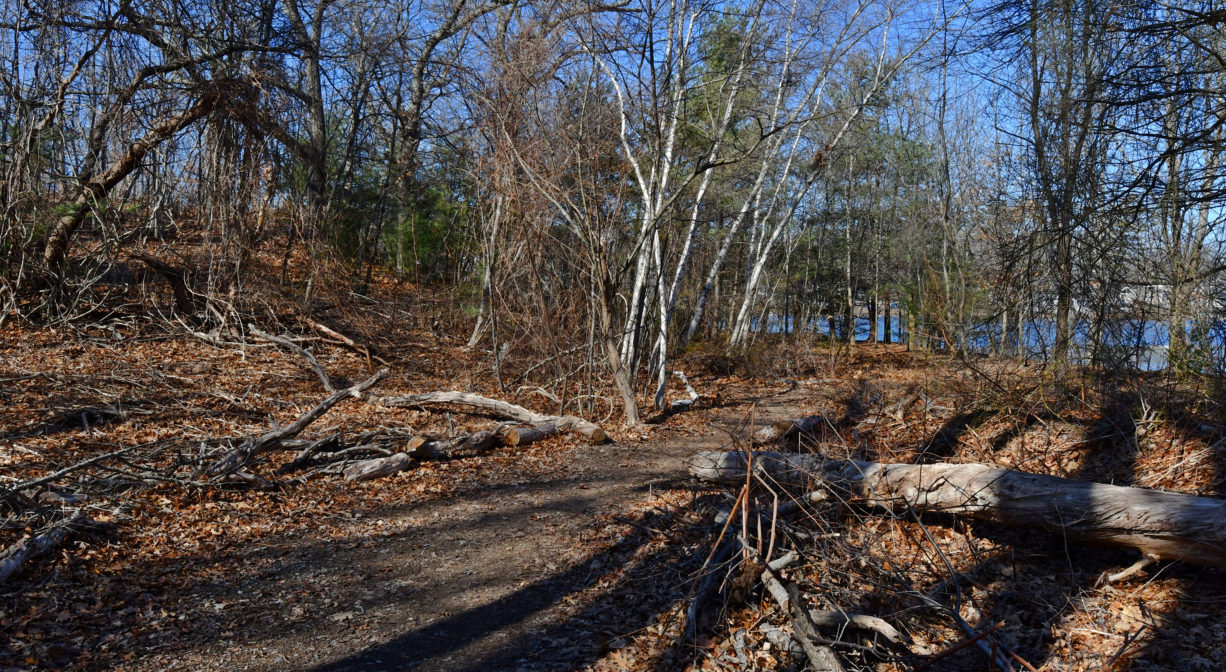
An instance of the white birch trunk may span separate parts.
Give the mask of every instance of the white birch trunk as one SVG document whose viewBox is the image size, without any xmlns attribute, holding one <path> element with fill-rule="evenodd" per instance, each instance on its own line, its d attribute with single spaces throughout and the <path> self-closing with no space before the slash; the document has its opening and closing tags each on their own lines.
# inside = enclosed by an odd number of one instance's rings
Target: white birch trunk
<svg viewBox="0 0 1226 672">
<path fill-rule="evenodd" d="M 492 280 L 493 267 L 497 257 L 497 248 L 502 211 L 503 195 L 495 195 L 494 204 L 494 211 L 491 216 L 490 231 L 486 241 L 486 248 L 484 252 L 484 267 L 481 284 L 481 295 L 478 315 L 471 335 L 465 347 L 471 349 L 479 343 L 483 334 L 487 311 L 491 310 Z"/>
</svg>

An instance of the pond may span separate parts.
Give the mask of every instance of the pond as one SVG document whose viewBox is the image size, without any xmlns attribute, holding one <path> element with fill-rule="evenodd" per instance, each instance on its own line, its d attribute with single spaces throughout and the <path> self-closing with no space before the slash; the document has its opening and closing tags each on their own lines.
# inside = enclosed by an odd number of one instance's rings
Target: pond
<svg viewBox="0 0 1226 672">
<path fill-rule="evenodd" d="M 1120 320 L 1104 325 L 1097 337 L 1093 333 L 1093 323 L 1087 320 L 1076 321 L 1069 350 L 1069 358 L 1077 363 L 1088 364 L 1096 349 L 1100 361 L 1144 371 L 1163 370 L 1169 365 L 1170 326 L 1163 320 Z M 1033 320 L 1026 323 L 1021 333 L 1023 355 L 1032 360 L 1043 361 L 1051 355 L 1054 347 L 1056 330 L 1054 320 Z M 1212 361 L 1226 361 L 1226 321 L 1219 321 L 1198 333 L 1196 321 L 1188 320 L 1185 326 L 1188 342 L 1196 346 Z M 973 352 L 988 353 L 1001 341 L 1001 329 L 998 320 L 969 326 L 963 335 L 963 346 Z M 876 327 L 878 340 L 885 341 L 887 327 L 893 343 L 907 343 L 908 336 L 905 320 L 896 310 L 891 313 L 888 327 L 884 316 L 878 316 Z M 832 325 L 836 334 L 842 331 L 842 318 L 837 316 L 830 320 L 823 317 L 809 321 L 807 332 L 830 336 Z M 766 333 L 781 333 L 786 329 L 793 332 L 792 318 L 772 315 L 767 320 Z M 867 317 L 857 317 L 855 321 L 856 341 L 863 343 L 869 341 L 871 324 Z M 1005 350 L 1010 353 L 1017 353 L 1018 333 L 1009 334 Z M 947 344 L 939 334 L 933 334 L 931 347 L 942 350 Z"/>
</svg>

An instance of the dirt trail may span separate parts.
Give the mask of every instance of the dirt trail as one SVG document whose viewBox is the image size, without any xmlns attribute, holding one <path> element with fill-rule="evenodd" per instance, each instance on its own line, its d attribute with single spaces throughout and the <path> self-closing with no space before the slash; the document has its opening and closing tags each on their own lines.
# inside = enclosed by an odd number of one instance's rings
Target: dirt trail
<svg viewBox="0 0 1226 672">
<path fill-rule="evenodd" d="M 353 512 L 352 533 L 345 541 L 278 538 L 235 553 L 224 565 L 233 568 L 183 598 L 195 604 L 179 613 L 210 614 L 199 621 L 197 642 L 170 642 L 136 662 L 138 669 L 453 670 L 572 670 L 596 660 L 614 639 L 638 628 L 683 593 L 679 578 L 686 573 L 676 559 L 646 551 L 647 534 L 627 534 L 619 516 L 662 489 L 687 488 L 686 458 L 696 451 L 726 446 L 749 413 L 744 399 L 712 409 L 701 409 L 697 434 L 664 424 L 611 445 L 574 447 L 551 460 L 518 460 L 510 468 L 485 470 L 443 498 Z M 758 423 L 791 416 L 804 408 L 805 389 L 794 388 L 759 400 Z"/>
</svg>

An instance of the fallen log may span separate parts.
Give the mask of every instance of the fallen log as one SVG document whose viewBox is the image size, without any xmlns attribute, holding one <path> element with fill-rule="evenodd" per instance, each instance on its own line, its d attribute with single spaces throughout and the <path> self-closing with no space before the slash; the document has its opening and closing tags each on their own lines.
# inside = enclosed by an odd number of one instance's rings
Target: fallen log
<svg viewBox="0 0 1226 672">
<path fill-rule="evenodd" d="M 337 432 L 317 440 L 308 442 L 301 450 L 294 459 L 278 468 L 277 475 L 283 475 L 304 467 L 311 459 L 314 454 L 321 451 L 324 447 L 330 447 L 339 445 L 341 434 Z M 286 442 L 283 441 L 281 445 L 285 446 Z"/>
<path fill-rule="evenodd" d="M 815 455 L 757 452 L 752 455 L 752 470 L 777 481 L 805 488 L 824 487 L 868 507 L 894 511 L 911 509 L 972 517 L 1014 526 L 1042 529 L 1090 544 L 1134 548 L 1167 560 L 1171 559 L 1226 569 L 1226 500 L 1146 489 L 1080 481 L 1010 470 L 981 464 L 891 464 L 849 460 L 831 460 Z M 742 452 L 703 452 L 691 459 L 690 472 L 701 479 L 736 484 L 745 482 L 749 454 Z"/>
<path fill-rule="evenodd" d="M 354 351 L 366 357 L 368 365 L 372 368 L 371 359 L 379 362 L 385 366 L 391 366 L 390 362 L 374 353 L 370 347 L 359 343 L 355 341 L 351 338 L 339 332 L 332 329 L 321 323 L 309 318 L 303 318 L 306 323 L 313 328 L 323 334 L 334 339 Z"/>
<path fill-rule="evenodd" d="M 594 445 L 602 443 L 607 439 L 607 434 L 600 426 L 575 416 L 556 416 L 536 413 L 525 408 L 503 401 L 491 399 L 472 393 L 442 391 L 401 397 L 388 397 L 383 399 L 384 405 L 401 407 L 446 404 L 468 405 L 488 411 L 503 417 L 530 424 L 553 424 L 561 430 L 573 431 L 586 437 Z"/>
<path fill-rule="evenodd" d="M 810 668 L 817 672 L 845 672 L 845 668 L 839 658 L 820 636 L 817 631 L 817 626 L 812 622 L 799 594 L 798 587 L 794 583 L 787 586 L 788 600 L 785 610 L 792 622 L 794 635 L 800 642 L 810 663 Z"/>
<path fill-rule="evenodd" d="M 841 633 L 850 628 L 877 635 L 889 645 L 906 650 L 903 634 L 883 619 L 863 614 L 849 614 L 843 611 L 811 609 L 807 611 L 808 619 L 814 626 L 833 629 Z M 790 613 L 791 600 L 788 590 L 777 576 L 779 572 L 797 561 L 800 556 L 794 551 L 790 551 L 784 555 L 770 562 L 762 572 L 760 580 L 784 613 Z"/>
<path fill-rule="evenodd" d="M 299 355 L 307 362 L 321 382 L 327 392 L 332 393 L 336 391 L 330 377 L 320 364 L 312 352 L 299 346 L 291 340 L 264 332 L 252 324 L 248 324 L 248 331 L 253 335 L 273 343 Z"/>
<path fill-rule="evenodd" d="M 783 612 L 788 615 L 793 624 L 793 638 L 801 647 L 809 661 L 811 669 L 819 671 L 842 672 L 845 668 L 833 650 L 827 646 L 816 644 L 808 634 L 805 628 L 796 622 L 797 615 L 792 611 L 793 601 L 791 593 L 776 576 L 778 572 L 796 561 L 799 557 L 793 550 L 771 562 L 763 569 L 760 578 L 764 586 Z"/>
<path fill-rule="evenodd" d="M 412 466 L 414 460 L 443 459 L 452 459 L 466 453 L 480 453 L 504 444 L 505 440 L 503 429 L 499 427 L 494 429 L 477 431 L 470 434 L 450 439 L 434 440 L 419 436 L 409 439 L 405 444 L 403 451 L 388 456 L 359 461 L 344 467 L 342 472 L 347 481 L 362 481 L 378 479 L 406 470 Z"/>
<path fill-rule="evenodd" d="M 491 430 L 482 430 L 466 435 L 450 439 L 438 440 L 430 440 L 423 437 L 415 437 L 409 441 L 406 451 L 410 456 L 420 459 L 451 459 L 462 453 L 477 453 L 489 450 L 503 443 L 501 427 Z"/>
<path fill-rule="evenodd" d="M 503 432 L 501 438 L 504 445 L 511 446 L 524 446 L 547 438 L 556 435 L 559 431 L 556 425 L 549 423 L 545 423 L 534 427 L 522 428 L 509 428 Z"/>
</svg>

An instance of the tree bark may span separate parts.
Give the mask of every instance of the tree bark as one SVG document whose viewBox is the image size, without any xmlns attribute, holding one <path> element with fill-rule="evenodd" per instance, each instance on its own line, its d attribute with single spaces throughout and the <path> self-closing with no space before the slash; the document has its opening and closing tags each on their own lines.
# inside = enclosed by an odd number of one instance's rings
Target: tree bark
<svg viewBox="0 0 1226 672">
<path fill-rule="evenodd" d="M 1092 544 L 1132 548 L 1163 558 L 1226 569 L 1226 500 L 1080 481 L 1015 471 L 981 464 L 892 464 L 845 460 L 828 460 L 816 455 L 759 452 L 752 455 L 753 469 L 777 480 L 802 487 L 818 486 L 836 489 L 870 507 L 893 511 L 910 509 L 972 517 L 1012 526 L 1040 529 Z M 690 472 L 702 479 L 741 484 L 745 482 L 747 454 L 742 452 L 703 452 L 692 458 Z"/>
<path fill-rule="evenodd" d="M 891 297 L 889 289 L 887 288 L 883 305 L 884 319 L 884 343 L 888 344 L 892 343 L 892 328 L 891 305 L 890 303 Z"/>
<path fill-rule="evenodd" d="M 324 38 L 324 15 L 331 2 L 327 0 L 316 3 L 308 28 L 299 10 L 296 0 L 284 0 L 282 4 L 292 33 L 298 44 L 299 51 L 296 55 L 304 69 L 304 89 L 300 97 L 307 108 L 306 140 L 299 146 L 306 151 L 300 156 L 305 164 L 307 175 L 306 186 L 312 226 L 319 226 L 327 203 L 328 163 L 328 139 L 326 113 L 322 82 L 322 42 Z"/>
</svg>

